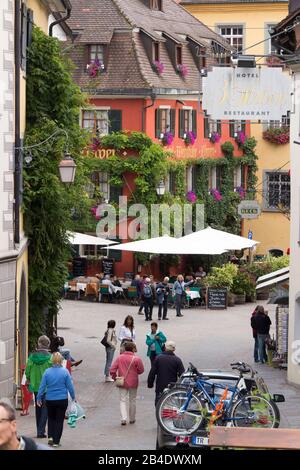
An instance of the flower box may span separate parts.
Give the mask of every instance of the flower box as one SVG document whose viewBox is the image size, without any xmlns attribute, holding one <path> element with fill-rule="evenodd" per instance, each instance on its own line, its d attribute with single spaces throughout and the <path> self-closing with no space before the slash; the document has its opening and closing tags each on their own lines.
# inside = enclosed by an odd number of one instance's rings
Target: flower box
<svg viewBox="0 0 300 470">
<path fill-rule="evenodd" d="M 182 64 L 178 64 L 176 68 L 177 73 L 183 77 L 183 78 L 187 78 L 186 77 L 189 73 L 188 67 L 186 65 Z"/>
<path fill-rule="evenodd" d="M 216 143 L 220 142 L 221 138 L 220 134 L 217 132 L 212 132 L 209 137 L 210 137 L 210 142 L 215 143 Z"/>
<path fill-rule="evenodd" d="M 158 61 L 154 61 L 152 65 L 152 68 L 158 75 L 162 75 L 164 71 L 164 64 L 162 62 Z"/>
<path fill-rule="evenodd" d="M 88 73 L 91 78 L 94 78 L 98 76 L 101 71 L 104 71 L 105 67 L 104 64 L 97 59 L 96 60 L 91 62 L 92 63 L 87 64 L 86 68 Z"/>
<path fill-rule="evenodd" d="M 287 127 L 279 127 L 277 128 L 270 128 L 263 132 L 263 138 L 268 141 L 275 144 L 279 145 L 283 145 L 289 143 L 290 137 L 289 132 L 289 128 Z"/>
<path fill-rule="evenodd" d="M 185 132 L 184 137 L 185 142 L 188 146 L 189 144 L 193 145 L 195 142 L 196 138 L 195 134 L 191 131 L 190 131 L 186 133 Z"/>
<path fill-rule="evenodd" d="M 166 132 L 161 134 L 160 137 L 164 145 L 171 145 L 173 143 L 174 137 L 172 133 L 168 131 Z"/>
</svg>

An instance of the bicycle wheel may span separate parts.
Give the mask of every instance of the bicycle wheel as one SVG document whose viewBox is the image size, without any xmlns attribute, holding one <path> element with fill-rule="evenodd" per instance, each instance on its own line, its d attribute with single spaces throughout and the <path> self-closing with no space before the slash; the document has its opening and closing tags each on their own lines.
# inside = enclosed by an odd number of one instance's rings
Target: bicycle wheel
<svg viewBox="0 0 300 470">
<path fill-rule="evenodd" d="M 233 418 L 233 425 L 236 427 L 247 427 L 270 428 L 278 428 L 280 421 L 280 413 L 276 404 L 259 395 L 247 395 L 236 402 L 232 409 L 230 417 Z"/>
<path fill-rule="evenodd" d="M 165 431 L 173 435 L 186 435 L 191 434 L 199 428 L 203 420 L 203 407 L 199 398 L 193 394 L 185 412 L 180 410 L 186 403 L 188 398 L 189 390 L 185 388 L 178 388 L 171 390 L 163 395 L 157 404 L 156 409 L 156 416 L 159 426 Z"/>
</svg>

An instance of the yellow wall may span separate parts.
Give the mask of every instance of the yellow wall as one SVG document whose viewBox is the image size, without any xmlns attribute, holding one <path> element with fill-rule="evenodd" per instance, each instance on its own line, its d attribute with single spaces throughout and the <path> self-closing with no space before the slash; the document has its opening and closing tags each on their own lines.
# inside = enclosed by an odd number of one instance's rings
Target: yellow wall
<svg viewBox="0 0 300 470">
<path fill-rule="evenodd" d="M 48 34 L 48 23 L 49 11 L 45 6 L 41 0 L 27 0 L 27 7 L 34 11 L 34 24 L 39 27 L 44 31 L 44 33 Z"/>
<path fill-rule="evenodd" d="M 244 47 L 247 48 L 267 38 L 267 32 L 264 28 L 269 24 L 280 22 L 288 13 L 288 3 L 276 3 L 262 4 L 258 3 L 242 4 L 227 4 L 188 5 L 184 6 L 187 10 L 212 29 L 218 31 L 217 26 L 223 24 L 229 24 L 243 25 L 244 29 Z M 244 225 L 243 234 L 247 236 L 249 228 L 253 231 L 253 238 L 261 242 L 257 250 L 256 254 L 263 254 L 270 249 L 275 248 L 283 249 L 285 253 L 289 245 L 289 219 L 284 215 L 277 212 L 263 212 L 258 219 L 250 220 L 245 220 Z M 287 162 L 289 162 L 289 145 L 277 145 L 271 144 L 262 139 L 262 125 L 258 124 L 251 124 L 251 133 L 258 141 L 257 149 L 258 161 L 258 191 L 257 198 L 261 204 L 264 195 L 262 180 L 263 170 L 270 170 L 279 168 Z M 247 50 L 246 54 L 256 54 L 258 55 L 266 53 L 266 44 L 265 42 Z M 289 170 L 289 163 L 284 166 L 283 170 Z M 264 63 L 265 59 L 261 58 L 257 63 Z"/>
</svg>

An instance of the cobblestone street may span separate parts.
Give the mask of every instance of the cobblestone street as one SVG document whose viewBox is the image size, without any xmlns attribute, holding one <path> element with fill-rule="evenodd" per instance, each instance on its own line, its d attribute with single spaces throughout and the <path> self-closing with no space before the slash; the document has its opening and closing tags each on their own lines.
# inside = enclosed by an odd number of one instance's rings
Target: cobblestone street
<svg viewBox="0 0 300 470">
<path fill-rule="evenodd" d="M 72 373 L 78 401 L 86 411 L 87 419 L 79 423 L 76 429 L 70 429 L 66 423 L 62 440 L 63 449 L 155 449 L 156 423 L 154 411 L 154 391 L 148 389 L 146 385 L 150 362 L 146 355 L 145 335 L 151 325 L 145 322 L 143 317 L 137 315 L 137 307 L 126 306 L 115 304 L 100 304 L 76 301 L 64 301 L 58 321 L 58 331 L 76 359 L 83 359 L 83 363 Z M 181 357 L 186 367 L 191 360 L 199 369 L 219 368 L 230 370 L 230 362 L 242 360 L 253 364 L 252 350 L 253 343 L 249 320 L 254 304 L 247 304 L 243 306 L 236 306 L 225 311 L 190 309 L 184 311 L 184 318 L 176 318 L 174 309 L 169 311 L 170 322 L 160 322 L 161 328 L 168 338 L 174 340 L 177 345 L 177 355 Z M 135 425 L 120 426 L 118 391 L 113 384 L 103 382 L 103 374 L 105 350 L 99 341 L 102 337 L 108 320 L 115 319 L 117 323 L 117 333 L 127 314 L 133 314 L 136 324 L 138 353 L 145 363 L 145 373 L 141 376 L 137 404 L 137 420 Z M 300 390 L 286 384 L 286 371 L 271 368 L 267 366 L 258 366 L 260 373 L 266 380 L 271 392 L 285 393 L 286 403 L 279 404 L 281 415 L 281 427 L 300 427 Z M 35 438 L 34 410 L 31 406 L 30 416 L 18 418 L 18 430 L 25 435 Z M 268 305 L 269 313 L 274 326 L 274 309 Z M 155 306 L 153 320 L 157 318 L 157 310 Z"/>
</svg>

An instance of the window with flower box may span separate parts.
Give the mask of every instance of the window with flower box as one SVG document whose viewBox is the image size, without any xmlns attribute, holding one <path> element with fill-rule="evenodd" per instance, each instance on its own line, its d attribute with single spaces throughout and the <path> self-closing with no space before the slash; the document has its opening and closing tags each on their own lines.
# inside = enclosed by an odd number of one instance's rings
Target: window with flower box
<svg viewBox="0 0 300 470">
<path fill-rule="evenodd" d="M 197 111 L 192 109 L 181 109 L 183 110 L 179 110 L 179 137 L 182 138 L 186 138 L 183 136 L 189 132 L 193 132 L 194 135 L 197 136 Z"/>
<path fill-rule="evenodd" d="M 164 108 L 163 107 L 155 110 L 155 120 L 156 138 L 161 139 L 162 137 L 166 132 L 170 132 L 174 137 L 175 133 L 175 122 L 176 110 L 174 109 L 168 108 Z"/>
<path fill-rule="evenodd" d="M 98 61 L 104 64 L 104 46 L 99 44 L 93 44 L 89 46 L 89 62 L 93 62 L 96 60 L 100 60 Z"/>
<path fill-rule="evenodd" d="M 213 133 L 217 133 L 221 136 L 222 131 L 221 122 L 220 120 L 213 120 L 206 115 L 205 114 L 204 121 L 204 137 L 206 138 L 210 138 L 212 134 Z"/>
<path fill-rule="evenodd" d="M 94 131 L 95 134 L 99 136 L 107 135 L 113 132 L 117 132 L 122 130 L 122 110 L 93 109 L 95 110 L 82 110 L 82 128 L 87 129 Z"/>
<path fill-rule="evenodd" d="M 159 62 L 160 60 L 160 51 L 159 44 L 158 42 L 154 42 L 153 45 L 153 62 Z"/>
<path fill-rule="evenodd" d="M 290 209 L 290 176 L 288 172 L 266 171 L 264 173 L 264 191 L 263 189 L 264 197 L 263 196 L 264 204 L 264 210 L 278 211 L 281 208 L 286 209 Z"/>
<path fill-rule="evenodd" d="M 246 131 L 246 121 L 241 121 L 238 120 L 234 121 L 230 121 L 229 125 L 230 127 L 230 137 L 234 138 L 237 137 L 237 133 L 240 131 L 244 133 L 245 135 Z"/>
</svg>

